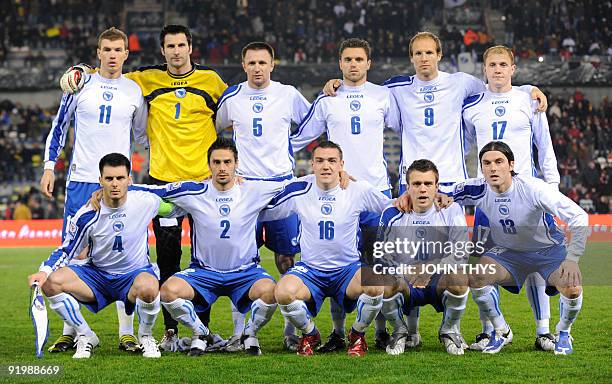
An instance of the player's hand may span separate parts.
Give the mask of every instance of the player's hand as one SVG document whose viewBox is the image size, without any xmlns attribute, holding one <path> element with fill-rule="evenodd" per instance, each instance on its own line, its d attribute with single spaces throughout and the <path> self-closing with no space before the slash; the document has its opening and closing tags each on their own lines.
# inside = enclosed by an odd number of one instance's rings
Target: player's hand
<svg viewBox="0 0 612 384">
<path fill-rule="evenodd" d="M 411 202 L 409 194 L 407 192 L 403 192 L 405 193 L 403 194 L 393 201 L 393 206 L 399 210 L 404 213 L 408 213 L 412 211 L 412 202 Z"/>
<path fill-rule="evenodd" d="M 64 73 L 60 79 L 60 87 L 64 93 L 74 94 L 80 91 L 83 87 L 86 79 L 86 75 L 93 72 L 95 69 L 87 64 L 81 63 L 71 67 Z"/>
<path fill-rule="evenodd" d="M 438 212 L 441 209 L 447 208 L 449 206 L 454 202 L 453 198 L 447 195 L 440 193 L 436 193 L 435 200 L 434 198 L 434 203 Z"/>
<path fill-rule="evenodd" d="M 48 277 L 47 273 L 42 271 L 40 271 L 35 273 L 28 276 L 28 287 L 32 287 L 32 284 L 33 286 L 35 282 L 38 282 L 39 286 L 42 286 L 46 281 Z"/>
<path fill-rule="evenodd" d="M 427 270 L 425 268 L 426 264 L 417 264 L 416 272 L 417 271 L 418 272 L 413 280 L 412 285 L 417 288 L 425 288 L 429 283 L 431 279 L 432 275 L 428 272 L 423 272 Z"/>
<path fill-rule="evenodd" d="M 581 273 L 577 263 L 573 261 L 569 260 L 564 260 L 561 264 L 559 268 L 560 272 L 561 287 L 576 287 L 582 285 L 581 278 Z"/>
<path fill-rule="evenodd" d="M 547 108 L 547 98 L 545 94 L 538 88 L 534 86 L 532 89 L 531 95 L 533 100 L 538 100 L 538 106 L 536 110 L 536 112 L 546 112 Z"/>
<path fill-rule="evenodd" d="M 92 207 L 93 210 L 94 208 L 94 211 L 99 211 L 101 207 L 101 201 L 103 194 L 102 190 L 98 190 L 94 192 L 93 192 L 90 199 L 88 200 L 87 204 Z"/>
<path fill-rule="evenodd" d="M 342 170 L 340 173 L 340 185 L 341 189 L 347 189 L 350 182 L 351 181 L 357 181 L 353 176 L 349 175 L 346 171 Z"/>
<path fill-rule="evenodd" d="M 343 82 L 339 79 L 330 79 L 325 85 L 323 89 L 323 93 L 328 96 L 336 96 L 336 91 L 340 86 Z"/>
<path fill-rule="evenodd" d="M 53 200 L 52 192 L 53 193 L 55 178 L 54 171 L 50 169 L 45 169 L 40 181 L 40 185 L 41 191 L 43 195 Z"/>
</svg>

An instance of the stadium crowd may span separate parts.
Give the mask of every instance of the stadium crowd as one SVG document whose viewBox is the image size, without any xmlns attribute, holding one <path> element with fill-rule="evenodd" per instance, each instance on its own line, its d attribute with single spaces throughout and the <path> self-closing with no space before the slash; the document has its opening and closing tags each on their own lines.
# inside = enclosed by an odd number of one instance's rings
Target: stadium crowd
<svg viewBox="0 0 612 384">
<path fill-rule="evenodd" d="M 610 126 L 612 121 L 612 102 L 606 98 L 600 101 L 590 101 L 577 89 L 573 94 L 555 94 L 550 96 L 550 106 L 548 113 L 551 134 L 561 176 L 560 190 L 576 202 L 589 213 L 607 213 L 611 212 L 610 199 L 612 188 L 609 163 L 612 163 Z M 46 136 L 57 109 L 43 109 L 36 107 L 27 107 L 5 100 L 0 102 L 0 177 L 2 181 L 0 189 L 0 219 L 11 219 L 30 212 L 32 218 L 61 218 L 67 167 L 63 157 L 57 164 L 54 190 L 58 192 L 54 201 L 43 199 L 37 188 L 42 168 L 41 164 Z M 138 168 L 137 181 L 141 180 L 142 175 L 146 173 L 146 162 L 140 154 L 136 155 L 136 164 L 144 164 L 144 168 Z M 388 169 L 391 174 L 396 175 L 397 169 Z"/>
</svg>

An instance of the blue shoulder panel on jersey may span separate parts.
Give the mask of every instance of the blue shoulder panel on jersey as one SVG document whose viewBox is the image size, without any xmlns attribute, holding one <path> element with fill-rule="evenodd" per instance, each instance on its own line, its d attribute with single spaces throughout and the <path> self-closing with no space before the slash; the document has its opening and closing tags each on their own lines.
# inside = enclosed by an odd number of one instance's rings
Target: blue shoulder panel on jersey
<svg viewBox="0 0 612 384">
<path fill-rule="evenodd" d="M 389 226 L 394 222 L 396 217 L 399 219 L 404 214 L 400 210 L 395 207 L 387 207 L 383 212 L 381 216 L 380 222 L 381 226 Z"/>
<path fill-rule="evenodd" d="M 296 137 L 300 135 L 305 125 L 311 119 L 314 114 L 315 108 L 318 103 L 324 98 L 328 97 L 330 97 L 322 93 L 321 91 L 318 96 L 312 104 L 307 114 L 299 125 L 298 129 L 293 133 L 290 135 L 290 139 L 292 137 Z"/>
<path fill-rule="evenodd" d="M 460 201 L 469 198 L 474 199 L 478 199 L 484 196 L 486 191 L 486 184 L 484 183 L 480 185 L 466 185 L 464 184 L 461 190 L 457 192 L 457 188 L 460 184 L 457 185 L 456 190 L 452 197 L 453 197 L 455 201 Z"/>
<path fill-rule="evenodd" d="M 483 99 L 484 95 L 484 93 L 480 93 L 480 94 L 471 95 L 464 100 L 462 108 L 464 110 L 477 104 Z"/>
<path fill-rule="evenodd" d="M 99 211 L 95 211 L 92 209 L 86 211 L 79 215 L 75 216 L 76 222 L 73 227 L 72 221 L 70 224 L 67 232 L 71 235 L 71 240 L 66 246 L 56 249 L 43 264 L 52 268 L 61 263 L 65 259 L 74 257 L 73 253 L 76 248 L 76 245 L 80 243 L 83 239 L 84 234 L 87 232 L 88 228 L 92 226 L 99 218 Z"/>
<path fill-rule="evenodd" d="M 60 145 L 61 139 L 64 134 L 64 128 L 70 120 L 70 116 L 67 116 L 67 110 L 74 100 L 74 95 L 65 93 L 62 98 L 61 107 L 59 112 L 59 116 L 57 120 L 57 125 L 52 128 L 53 130 L 52 139 L 49 148 L 49 160 L 56 161 L 62 151 Z"/>
<path fill-rule="evenodd" d="M 143 191 L 151 193 L 163 198 L 175 198 L 188 195 L 198 195 L 206 192 L 208 188 L 208 184 L 199 182 L 189 181 L 185 182 L 175 182 L 164 185 L 148 185 L 144 184 L 132 185 L 128 187 L 128 191 Z"/>
<path fill-rule="evenodd" d="M 304 194 L 308 192 L 312 186 L 312 183 L 305 181 L 296 181 L 290 183 L 285 186 L 283 190 L 278 193 L 270 202 L 267 208 L 272 208 L 291 198 Z"/>
<path fill-rule="evenodd" d="M 237 84 L 239 85 L 233 85 L 227 88 L 224 92 L 219 99 L 218 104 L 218 109 L 220 108 L 223 103 L 224 102 L 229 98 L 238 94 L 241 88 L 241 84 Z"/>
<path fill-rule="evenodd" d="M 414 80 L 414 76 L 411 76 L 400 75 L 392 77 L 386 81 L 381 85 L 391 88 L 399 86 L 403 86 L 412 84 Z"/>
</svg>

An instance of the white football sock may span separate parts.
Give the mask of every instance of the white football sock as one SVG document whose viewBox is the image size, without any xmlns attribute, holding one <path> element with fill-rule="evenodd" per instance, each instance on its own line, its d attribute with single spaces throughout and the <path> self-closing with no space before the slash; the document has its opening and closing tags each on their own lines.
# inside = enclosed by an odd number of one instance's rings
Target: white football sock
<svg viewBox="0 0 612 384">
<path fill-rule="evenodd" d="M 179 298 L 171 302 L 162 302 L 162 304 L 175 320 L 176 320 L 193 331 L 194 336 L 203 335 L 205 336 L 209 334 L 209 330 L 201 321 L 197 315 L 192 301 Z"/>
<path fill-rule="evenodd" d="M 233 303 L 234 302 L 229 302 L 231 303 L 232 313 L 233 327 L 234 331 L 233 335 L 241 335 L 244 333 L 245 325 L 245 321 L 246 315 L 241 313 L 240 312 Z"/>
<path fill-rule="evenodd" d="M 258 331 L 266 324 L 270 321 L 278 305 L 276 303 L 272 304 L 266 304 L 262 299 L 257 299 L 252 303 L 251 308 L 251 315 L 247 324 L 244 331 L 244 334 L 252 336 L 256 336 Z"/>
<path fill-rule="evenodd" d="M 357 303 L 357 316 L 355 321 L 352 327 L 355 331 L 360 332 L 364 332 L 367 328 L 374 320 L 380 311 L 383 303 L 383 295 L 381 294 L 375 297 L 367 295 L 364 293 L 359 296 Z"/>
<path fill-rule="evenodd" d="M 531 306 L 534 316 L 536 324 L 536 335 L 546 334 L 550 332 L 549 326 L 550 312 L 550 299 L 546 292 L 546 282 L 539 273 L 532 273 L 525 279 L 525 292 Z"/>
<path fill-rule="evenodd" d="M 379 312 L 375 319 L 375 333 L 378 334 L 386 332 L 386 319 L 382 312 Z"/>
<path fill-rule="evenodd" d="M 54 310 L 65 322 L 75 329 L 78 335 L 92 336 L 93 332 L 86 321 L 83 317 L 80 311 L 80 303 L 70 295 L 63 292 L 57 295 L 48 297 L 50 308 Z"/>
<path fill-rule="evenodd" d="M 64 322 L 63 325 L 63 330 L 62 335 L 70 335 L 74 337 L 77 333 L 75 328 L 70 325 L 66 322 Z"/>
<path fill-rule="evenodd" d="M 312 332 L 315 326 L 314 323 L 310 317 L 305 303 L 301 300 L 296 300 L 286 305 L 279 305 L 280 310 L 284 317 L 290 321 L 298 330 L 305 334 Z"/>
<path fill-rule="evenodd" d="M 407 322 L 408 333 L 411 334 L 415 334 L 419 332 L 420 309 L 418 306 L 411 309 L 407 316 Z"/>
<path fill-rule="evenodd" d="M 387 299 L 383 299 L 383 306 L 382 304 L 381 312 L 386 319 L 391 325 L 393 329 L 393 333 L 399 332 L 403 333 L 407 332 L 407 325 L 404 319 L 403 313 L 404 297 L 402 293 L 397 293 L 397 294 Z"/>
<path fill-rule="evenodd" d="M 468 290 L 462 295 L 455 295 L 446 290 L 442 294 L 442 301 L 444 305 L 443 321 L 439 332 L 443 334 L 448 333 L 460 333 L 460 324 L 461 318 L 465 310 L 469 292 Z"/>
<path fill-rule="evenodd" d="M 118 322 L 119 324 L 119 336 L 126 335 L 133 335 L 134 330 L 133 327 L 133 322 L 134 318 L 133 314 L 128 316 L 125 311 L 125 305 L 121 300 L 116 301 Z"/>
<path fill-rule="evenodd" d="M 330 298 L 330 310 L 333 326 L 333 332 L 344 337 L 346 333 L 345 327 L 346 325 L 346 314 L 343 307 L 338 304 L 334 298 Z"/>
<path fill-rule="evenodd" d="M 562 331 L 570 332 L 571 327 L 581 309 L 583 297 L 583 293 L 581 292 L 580 296 L 574 299 L 569 299 L 561 294 L 559 299 L 560 317 L 559 322 L 556 327 L 557 332 Z"/>
<path fill-rule="evenodd" d="M 489 334 L 491 334 L 494 330 L 493 324 L 491 322 L 487 317 L 485 313 L 479 308 L 479 316 L 482 327 L 482 333 Z"/>
<path fill-rule="evenodd" d="M 492 286 L 486 286 L 482 288 L 473 288 L 471 289 L 474 302 L 478 305 L 479 309 L 483 311 L 487 317 L 492 323 L 495 330 L 500 330 L 507 331 L 508 326 L 499 308 L 499 292 Z"/>
<path fill-rule="evenodd" d="M 135 310 L 138 315 L 138 324 L 139 322 L 138 335 L 139 339 L 144 335 L 152 336 L 153 332 L 153 327 L 155 323 L 157 317 L 160 310 L 160 295 L 158 294 L 156 298 L 150 303 L 145 302 L 139 298 L 136 299 L 136 306 Z"/>
</svg>

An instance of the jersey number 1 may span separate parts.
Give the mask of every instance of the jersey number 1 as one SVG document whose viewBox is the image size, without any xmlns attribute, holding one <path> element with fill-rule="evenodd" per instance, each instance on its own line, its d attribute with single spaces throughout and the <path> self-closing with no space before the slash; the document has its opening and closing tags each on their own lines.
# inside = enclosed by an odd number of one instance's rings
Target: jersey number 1
<svg viewBox="0 0 612 384">
<path fill-rule="evenodd" d="M 110 122 L 111 113 L 112 107 L 111 105 L 100 105 L 99 110 L 100 110 L 99 119 L 99 123 L 102 124 L 109 124 Z"/>
</svg>

